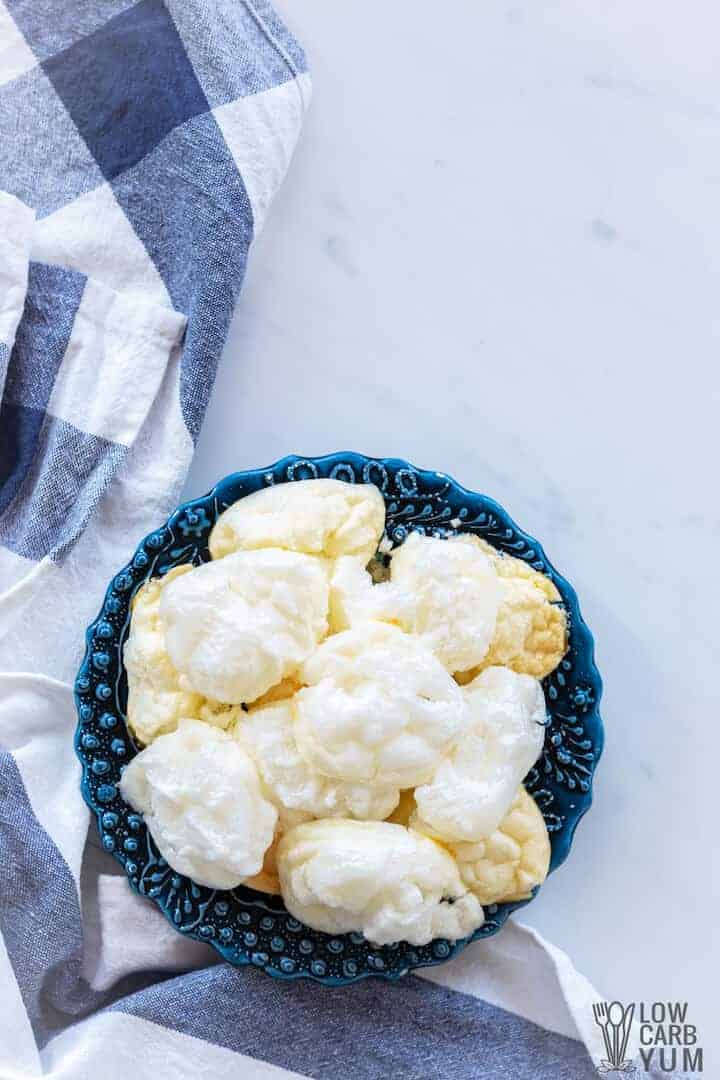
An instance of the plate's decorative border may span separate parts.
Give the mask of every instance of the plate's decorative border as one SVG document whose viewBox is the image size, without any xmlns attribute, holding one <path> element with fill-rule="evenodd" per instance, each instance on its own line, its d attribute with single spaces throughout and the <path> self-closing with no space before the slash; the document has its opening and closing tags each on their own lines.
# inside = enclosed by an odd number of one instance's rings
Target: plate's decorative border
<svg viewBox="0 0 720 1080">
<path fill-rule="evenodd" d="M 86 632 L 87 649 L 74 686 L 79 720 L 74 744 L 83 767 L 82 794 L 96 818 L 103 847 L 121 863 L 134 890 L 153 901 L 179 932 L 213 945 L 223 958 L 236 965 L 252 964 L 280 978 L 309 977 L 328 985 L 341 985 L 372 975 L 394 979 L 415 968 L 437 964 L 460 952 L 469 941 L 487 937 L 500 930 L 510 913 L 530 901 L 487 906 L 485 923 L 471 938 L 453 943 L 440 939 L 420 948 L 403 943 L 375 948 L 357 933 L 334 937 L 305 927 L 287 913 L 280 899 L 243 888 L 216 892 L 174 872 L 160 855 L 142 819 L 121 797 L 117 785 L 125 765 L 138 751 L 125 724 L 126 684 L 121 650 L 128 630 L 130 601 L 142 582 L 181 563 L 208 561 L 207 536 L 221 511 L 236 500 L 267 485 L 315 477 L 331 477 L 351 482 L 377 484 L 386 501 L 388 538 L 398 545 L 412 529 L 443 537 L 459 531 L 477 533 L 501 550 L 521 558 L 550 576 L 560 590 L 569 618 L 570 646 L 564 661 L 544 683 L 550 718 L 542 757 L 525 780 L 548 824 L 552 848 L 551 869 L 557 868 L 568 855 L 576 825 L 590 806 L 593 774 L 602 751 L 603 731 L 598 709 L 602 683 L 593 658 L 593 639 L 581 616 L 574 588 L 552 568 L 539 544 L 517 527 L 496 501 L 465 489 L 443 473 L 421 470 L 399 459 L 371 459 L 349 451 L 315 459 L 288 456 L 268 468 L 235 473 L 221 480 L 209 494 L 180 506 L 163 526 L 143 539 L 130 562 L 111 580 L 100 613 Z"/>
</svg>

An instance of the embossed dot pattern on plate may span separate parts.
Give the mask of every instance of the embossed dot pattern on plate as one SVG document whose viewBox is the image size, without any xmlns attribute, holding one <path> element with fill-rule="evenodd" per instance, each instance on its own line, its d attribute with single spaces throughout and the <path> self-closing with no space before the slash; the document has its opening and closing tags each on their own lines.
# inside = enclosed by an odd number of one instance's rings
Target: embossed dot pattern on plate
<svg viewBox="0 0 720 1080">
<path fill-rule="evenodd" d="M 598 709 L 602 684 L 594 662 L 592 637 L 580 614 L 575 590 L 551 567 L 538 543 L 522 531 L 492 498 L 467 490 L 442 473 L 420 470 L 398 459 L 370 459 L 349 451 L 320 458 L 286 457 L 271 467 L 226 476 L 208 495 L 179 506 L 164 525 L 144 538 L 130 562 L 113 577 L 98 616 L 86 632 L 86 653 L 74 686 L 79 721 L 74 745 L 83 767 L 82 792 L 95 815 L 103 848 L 121 863 L 134 890 L 157 905 L 179 932 L 210 944 L 231 964 L 256 966 L 282 979 L 311 978 L 328 985 L 342 985 L 369 976 L 395 979 L 412 969 L 441 963 L 460 952 L 469 941 L 488 937 L 501 929 L 509 914 L 529 901 L 487 906 L 485 924 L 469 939 L 451 943 L 440 939 L 420 948 L 402 943 L 378 948 L 367 943 L 360 934 L 328 935 L 305 927 L 287 913 L 280 898 L 241 887 L 227 891 L 210 890 L 175 872 L 160 855 L 141 817 L 122 799 L 117 786 L 124 768 L 138 750 L 124 722 L 127 692 L 121 652 L 128 632 L 131 599 L 143 582 L 183 563 L 199 564 L 208 560 L 207 538 L 220 513 L 238 499 L 271 484 L 321 477 L 378 485 L 386 502 L 388 538 L 397 546 L 413 530 L 440 537 L 470 531 L 550 576 L 560 591 L 569 620 L 569 650 L 559 667 L 543 682 L 550 718 L 542 756 L 525 781 L 543 813 L 551 837 L 551 871 L 567 857 L 577 823 L 590 806 L 593 774 L 602 750 L 603 732 Z"/>
</svg>

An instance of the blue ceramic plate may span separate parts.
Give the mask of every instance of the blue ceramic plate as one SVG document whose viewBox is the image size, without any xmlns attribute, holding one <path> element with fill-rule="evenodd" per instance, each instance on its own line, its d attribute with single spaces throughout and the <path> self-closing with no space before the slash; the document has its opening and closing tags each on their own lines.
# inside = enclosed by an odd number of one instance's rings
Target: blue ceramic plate
<svg viewBox="0 0 720 1080">
<path fill-rule="evenodd" d="M 404 943 L 374 948 L 359 933 L 334 937 L 305 927 L 287 913 L 281 899 L 240 887 L 229 891 L 215 891 L 174 872 L 159 853 L 143 821 L 122 798 L 117 787 L 124 766 L 138 751 L 124 721 L 127 691 L 121 652 L 129 627 L 131 598 L 144 581 L 182 563 L 201 563 L 209 559 L 207 538 L 220 513 L 231 503 L 267 485 L 318 477 L 378 485 L 386 501 L 388 537 L 398 545 L 412 529 L 443 537 L 459 531 L 474 533 L 550 576 L 561 592 L 569 617 L 569 651 L 557 670 L 543 681 L 550 719 L 542 757 L 525 781 L 543 813 L 552 843 L 551 871 L 567 858 L 576 826 L 590 806 L 592 780 L 604 739 L 598 708 L 602 684 L 593 659 L 593 639 L 581 617 L 574 588 L 552 568 L 539 544 L 519 529 L 505 511 L 489 497 L 467 490 L 442 473 L 420 470 L 398 459 L 370 459 L 350 451 L 315 459 L 288 457 L 267 468 L 235 473 L 220 481 L 209 494 L 180 506 L 165 523 L 141 542 L 130 562 L 111 580 L 101 611 L 86 633 L 87 650 L 74 687 L 79 718 L 75 746 L 82 765 L 82 792 L 97 821 L 103 847 L 122 864 L 133 889 L 156 904 L 180 933 L 211 944 L 231 964 L 256 966 L 280 978 L 310 977 L 328 985 L 345 984 L 372 975 L 393 979 L 415 968 L 437 964 L 459 953 L 469 941 L 497 934 L 511 913 L 529 901 L 487 906 L 485 924 L 469 939 L 451 943 L 440 939 L 420 948 Z"/>
</svg>

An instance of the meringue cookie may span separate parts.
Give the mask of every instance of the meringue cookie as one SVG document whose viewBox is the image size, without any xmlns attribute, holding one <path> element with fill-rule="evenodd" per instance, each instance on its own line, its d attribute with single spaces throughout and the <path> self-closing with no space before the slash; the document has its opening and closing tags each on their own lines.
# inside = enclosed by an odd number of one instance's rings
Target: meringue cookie
<svg viewBox="0 0 720 1080">
<path fill-rule="evenodd" d="M 365 822 L 336 819 L 303 823 L 284 834 L 278 846 L 277 863 L 283 898 L 290 913 L 306 925 L 333 934 L 358 931 L 378 946 L 401 940 L 421 946 L 438 937 L 453 941 L 467 936 L 483 923 L 484 913 L 479 902 L 462 883 L 454 860 L 440 845 L 399 825 L 382 822 Z"/>
<path fill-rule="evenodd" d="M 497 828 L 487 839 L 474 843 L 461 843 L 448 845 L 456 860 L 463 881 L 483 905 L 526 899 L 531 895 L 533 888 L 544 881 L 548 873 L 551 851 L 548 833 L 543 817 L 533 798 L 521 787 L 518 791 L 509 810 Z"/>
<path fill-rule="evenodd" d="M 294 734 L 294 705 L 291 699 L 254 708 L 239 717 L 233 733 L 252 757 L 259 771 L 265 795 L 278 809 L 281 824 L 286 828 L 312 818 L 338 817 L 381 820 L 390 814 L 399 801 L 399 790 L 395 787 L 371 783 L 349 782 L 325 777 L 312 769 L 298 751 Z"/>
<path fill-rule="evenodd" d="M 378 622 L 370 622 L 328 638 L 301 667 L 301 676 L 307 686 L 296 694 L 295 738 L 301 754 L 312 768 L 327 776 L 348 781 L 366 782 L 397 787 L 410 787 L 430 778 L 440 757 L 460 735 L 469 719 L 469 710 L 460 688 L 423 643 L 393 626 Z"/>
<path fill-rule="evenodd" d="M 487 653 L 472 675 L 486 667 L 497 665 L 506 666 L 517 672 L 543 678 L 557 667 L 567 649 L 567 621 L 560 594 L 551 579 L 520 559 L 500 553 L 485 541 L 470 534 L 465 534 L 450 541 L 472 544 L 491 558 L 499 579 L 500 602 L 494 634 Z"/>
<path fill-rule="evenodd" d="M 500 598 L 500 586 L 492 561 L 484 552 L 469 544 L 452 544 L 445 540 L 413 532 L 392 555 L 390 579 L 393 585 L 415 596 L 411 619 L 402 621 L 403 628 L 419 636 L 450 672 L 464 671 L 479 665 L 487 652 L 494 633 Z"/>
<path fill-rule="evenodd" d="M 497 827 L 509 808 L 519 785 L 540 754 L 544 742 L 546 711 L 541 684 L 530 676 L 519 675 L 503 667 L 492 667 L 484 671 L 463 690 L 472 715 L 471 726 L 448 755 L 442 759 L 429 783 L 417 787 L 414 794 L 417 808 L 410 825 L 446 841 L 473 841 L 489 836 Z"/>
<path fill-rule="evenodd" d="M 209 547 L 213 559 L 219 559 L 235 551 L 273 547 L 334 558 L 344 555 L 354 555 L 367 562 L 375 552 L 383 533 L 385 521 L 385 504 L 380 492 L 373 484 L 354 484 L 331 479 L 316 479 L 277 484 L 253 493 L 239 500 L 222 513 L 210 534 Z"/>
<path fill-rule="evenodd" d="M 148 828 L 161 853 L 172 868 L 211 888 L 232 888 L 260 871 L 265 853 L 272 841 L 278 812 L 262 795 L 258 773 L 250 756 L 230 735 L 199 721 L 186 719 L 180 721 L 176 731 L 159 737 L 131 761 L 121 776 L 120 789 L 123 797 L 144 816 Z"/>
<path fill-rule="evenodd" d="M 123 658 L 127 675 L 128 693 L 126 713 L 128 726 L 138 741 L 146 746 L 159 735 L 174 731 L 181 717 L 197 717 L 206 700 L 199 694 L 182 686 L 180 674 L 172 664 L 167 653 L 164 629 L 159 609 L 161 596 L 168 583 L 191 571 L 192 567 L 183 565 L 172 569 L 163 577 L 150 579 L 139 589 L 133 600 L 129 633 L 124 647 Z M 216 715 L 211 721 L 221 727 L 226 727 L 225 718 Z"/>
<path fill-rule="evenodd" d="M 311 556 L 274 549 L 234 553 L 218 562 L 205 564 L 169 584 L 163 593 L 160 606 L 170 660 L 184 676 L 188 688 L 229 705 L 253 701 L 296 670 L 327 631 L 328 585 L 326 563 Z"/>
</svg>

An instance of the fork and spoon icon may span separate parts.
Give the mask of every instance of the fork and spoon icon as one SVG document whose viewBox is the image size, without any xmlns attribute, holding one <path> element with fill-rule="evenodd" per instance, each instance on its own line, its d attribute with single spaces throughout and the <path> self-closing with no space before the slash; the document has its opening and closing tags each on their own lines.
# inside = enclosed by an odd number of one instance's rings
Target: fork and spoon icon
<svg viewBox="0 0 720 1080">
<path fill-rule="evenodd" d="M 632 1021 L 635 1009 L 634 1003 L 624 1006 L 618 1000 L 608 1004 L 604 1002 L 597 1002 L 593 1004 L 594 1019 L 602 1031 L 607 1059 L 602 1061 L 599 1067 L 599 1071 L 604 1073 L 612 1071 L 626 1071 L 632 1068 L 632 1061 L 625 1061 L 625 1053 L 627 1049 Z"/>
</svg>

